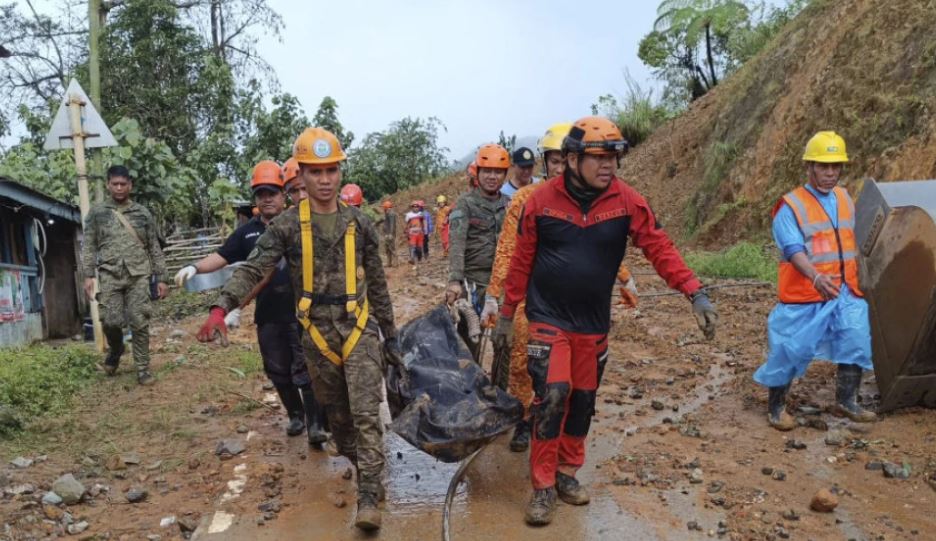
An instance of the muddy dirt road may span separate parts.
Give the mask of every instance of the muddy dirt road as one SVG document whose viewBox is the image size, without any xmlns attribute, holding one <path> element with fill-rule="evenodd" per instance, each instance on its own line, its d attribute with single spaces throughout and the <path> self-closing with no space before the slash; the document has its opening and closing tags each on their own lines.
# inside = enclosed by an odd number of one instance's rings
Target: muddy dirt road
<svg viewBox="0 0 936 541">
<path fill-rule="evenodd" d="M 857 539 L 936 539 L 936 411 L 907 410 L 887 415 L 874 426 L 858 426 L 824 412 L 833 399 L 833 368 L 817 363 L 793 389 L 791 406 L 802 426 L 784 435 L 765 426 L 765 392 L 749 380 L 764 352 L 764 323 L 774 296 L 769 288 L 724 288 L 714 296 L 722 318 L 718 338 L 706 343 L 698 333 L 687 302 L 679 296 L 645 298 L 638 311 L 615 308 L 609 365 L 598 398 L 598 413 L 591 432 L 588 461 L 581 475 L 592 491 L 593 504 L 579 509 L 562 504 L 553 525 L 540 531 L 525 527 L 521 516 L 529 494 L 526 455 L 508 452 L 506 435 L 487 447 L 469 470 L 453 507 L 453 539 Z M 163 364 L 158 385 L 140 390 L 128 378 L 102 379 L 70 422 L 78 427 L 49 426 L 59 434 L 0 446 L 4 459 L 47 454 L 46 460 L 24 469 L 3 466 L 0 487 L 6 487 L 0 510 L 3 539 L 31 539 L 64 533 L 63 518 L 38 502 L 50 483 L 62 473 L 73 472 L 88 487 L 108 487 L 66 509 L 73 520 L 88 523 L 80 539 L 173 539 L 188 535 L 205 540 L 366 539 L 351 526 L 356 494 L 346 461 L 309 448 L 301 438 L 285 438 L 283 413 L 254 403 L 270 399 L 260 372 L 241 379 L 229 369 L 236 359 L 252 349 L 253 329 L 236 330 L 228 350 L 193 343 L 200 316 L 163 329 L 156 361 Z M 381 539 L 431 540 L 440 538 L 442 502 L 456 465 L 439 463 L 388 434 L 387 502 Z M 419 278 L 405 265 L 389 272 L 399 324 L 422 313 L 441 298 L 445 268 L 437 250 Z M 664 291 L 664 285 L 641 259 L 630 257 L 642 293 Z M 839 506 L 832 514 L 809 511 L 810 499 L 822 487 L 836 492 Z M 244 442 L 247 450 L 226 461 L 214 456 L 216 442 L 230 437 Z M 146 502 L 128 505 L 124 492 L 136 484 L 150 491 Z M 111 469 L 114 455 L 130 450 L 140 455 L 138 462 Z M 862 386 L 862 399 L 873 404 L 876 390 L 872 378 Z M 12 494 L 25 484 L 34 484 L 32 492 Z"/>
</svg>

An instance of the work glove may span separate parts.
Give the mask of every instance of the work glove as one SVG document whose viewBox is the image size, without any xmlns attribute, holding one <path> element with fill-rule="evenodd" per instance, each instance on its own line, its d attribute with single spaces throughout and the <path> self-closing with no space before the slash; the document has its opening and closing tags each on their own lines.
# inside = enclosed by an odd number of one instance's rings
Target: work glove
<svg viewBox="0 0 936 541">
<path fill-rule="evenodd" d="M 224 319 L 224 323 L 228 329 L 238 328 L 240 325 L 241 308 L 236 308 L 227 314 Z"/>
<path fill-rule="evenodd" d="M 620 304 L 624 305 L 630 308 L 636 308 L 638 303 L 638 292 L 635 281 L 632 276 L 625 282 L 621 282 L 619 279 L 620 289 Z"/>
<path fill-rule="evenodd" d="M 497 321 L 493 334 L 493 347 L 497 350 L 501 350 L 508 347 L 513 338 L 513 320 L 504 316 L 500 316 Z"/>
<path fill-rule="evenodd" d="M 206 321 L 202 326 L 196 336 L 197 340 L 201 342 L 210 342 L 214 340 L 216 336 L 220 338 L 222 345 L 227 345 L 227 329 L 225 323 L 225 319 L 226 311 L 220 307 L 216 306 L 211 308 L 209 316 Z"/>
<path fill-rule="evenodd" d="M 402 351 L 397 338 L 393 336 L 392 338 L 388 338 L 383 341 L 381 353 L 386 364 L 399 367 L 403 366 L 402 357 Z"/>
<path fill-rule="evenodd" d="M 498 305 L 497 298 L 486 294 L 483 307 L 480 317 L 482 326 L 487 327 L 493 327 L 496 321 L 499 309 Z"/>
<path fill-rule="evenodd" d="M 462 285 L 456 281 L 451 281 L 447 287 L 445 293 L 445 302 L 449 305 L 453 305 L 456 300 L 461 297 L 462 293 Z"/>
<path fill-rule="evenodd" d="M 703 290 L 699 290 L 690 297 L 692 304 L 693 313 L 700 329 L 704 334 L 706 338 L 710 340 L 714 338 L 718 316 L 714 307 L 707 295 Z"/>
<path fill-rule="evenodd" d="M 189 265 L 180 269 L 176 275 L 174 279 L 176 286 L 180 288 L 184 286 L 186 282 L 197 274 L 197 270 L 194 265 Z"/>
</svg>

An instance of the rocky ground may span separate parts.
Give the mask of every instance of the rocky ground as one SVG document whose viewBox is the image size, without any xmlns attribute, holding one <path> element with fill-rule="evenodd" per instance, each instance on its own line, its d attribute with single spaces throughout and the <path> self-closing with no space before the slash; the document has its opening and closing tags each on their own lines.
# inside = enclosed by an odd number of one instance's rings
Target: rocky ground
<svg viewBox="0 0 936 541">
<path fill-rule="evenodd" d="M 764 323 L 773 301 L 770 288 L 724 287 L 713 296 L 722 317 L 718 338 L 706 343 L 698 333 L 687 302 L 679 296 L 655 296 L 666 288 L 640 258 L 630 256 L 643 296 L 639 310 L 614 309 L 610 362 L 599 395 L 598 415 L 592 426 L 588 461 L 581 477 L 590 484 L 594 502 L 584 509 L 562 505 L 554 526 L 532 531 L 521 523 L 528 492 L 525 456 L 507 451 L 505 436 L 488 446 L 469 470 L 453 508 L 453 539 L 560 539 L 936 539 L 936 411 L 910 409 L 889 414 L 874 425 L 857 425 L 825 412 L 833 397 L 834 368 L 818 363 L 794 387 L 791 406 L 801 426 L 788 434 L 767 428 L 764 415 L 766 395 L 750 378 L 765 352 Z M 355 493 L 347 462 L 284 435 L 285 418 L 261 372 L 249 313 L 227 349 L 199 344 L 193 339 L 202 316 L 156 323 L 153 330 L 158 384 L 144 389 L 135 385 L 127 356 L 120 376 L 101 380 L 79 396 L 70 415 L 35 422 L 28 433 L 0 443 L 0 539 L 174 539 L 194 537 L 201 539 L 356 539 L 362 537 L 350 527 Z M 439 539 L 442 500 L 456 465 L 441 464 L 388 435 L 388 498 L 383 539 Z M 407 264 L 390 271 L 390 283 L 400 324 L 420 314 L 441 299 L 445 268 L 437 249 L 418 277 Z M 876 390 L 872 376 L 862 387 L 862 400 L 873 406 Z"/>
</svg>

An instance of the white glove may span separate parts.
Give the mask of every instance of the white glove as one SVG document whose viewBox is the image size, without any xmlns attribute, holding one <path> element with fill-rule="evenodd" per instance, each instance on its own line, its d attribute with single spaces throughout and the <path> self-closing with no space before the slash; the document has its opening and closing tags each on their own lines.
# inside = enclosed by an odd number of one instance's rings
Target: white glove
<svg viewBox="0 0 936 541">
<path fill-rule="evenodd" d="M 186 282 L 197 274 L 197 270 L 195 266 L 191 265 L 188 265 L 179 270 L 174 279 L 175 283 L 179 288 L 183 287 Z"/>
<path fill-rule="evenodd" d="M 495 322 L 499 310 L 497 298 L 492 296 L 486 295 L 482 311 L 480 317 L 482 325 L 488 322 Z"/>
<path fill-rule="evenodd" d="M 226 315 L 224 320 L 227 328 L 236 328 L 240 326 L 240 321 L 241 311 L 240 307 L 232 310 Z"/>
</svg>

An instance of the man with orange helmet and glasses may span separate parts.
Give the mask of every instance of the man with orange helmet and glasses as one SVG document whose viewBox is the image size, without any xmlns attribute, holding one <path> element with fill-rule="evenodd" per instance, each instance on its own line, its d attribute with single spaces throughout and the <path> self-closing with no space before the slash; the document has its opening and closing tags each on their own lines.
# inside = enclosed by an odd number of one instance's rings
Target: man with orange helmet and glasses
<svg viewBox="0 0 936 541">
<path fill-rule="evenodd" d="M 446 302 L 451 305 L 464 296 L 475 312 L 480 315 L 493 266 L 498 235 L 500 233 L 509 199 L 500 190 L 506 178 L 510 163 L 508 151 L 498 144 L 485 144 L 478 149 L 475 162 L 478 166 L 478 187 L 460 197 L 449 215 L 450 239 L 449 266 L 449 284 L 446 290 Z M 459 333 L 465 341 L 476 361 L 480 363 L 480 342 L 471 339 L 466 321 L 462 320 L 458 324 Z"/>
<path fill-rule="evenodd" d="M 505 285 L 505 299 L 495 330 L 495 342 L 510 342 L 515 312 L 521 300 L 526 299 L 525 313 L 531 325 L 528 346 L 528 370 L 532 378 L 535 397 L 532 410 L 531 478 L 534 491 L 524 516 L 529 525 L 547 525 L 552 519 L 558 498 L 572 505 L 585 505 L 591 500 L 574 476 L 585 460 L 585 442 L 594 409 L 596 392 L 607 358 L 607 335 L 610 325 L 611 292 L 630 237 L 670 286 L 690 298 L 698 324 L 708 338 L 714 337 L 717 315 L 702 286 L 660 226 L 644 198 L 614 175 L 619 161 L 628 146 L 614 122 L 602 117 L 587 117 L 576 121 L 561 145 L 566 164 L 563 175 L 549 180 L 528 197 L 519 223 L 517 241 Z"/>
<path fill-rule="evenodd" d="M 309 444 L 318 445 L 326 441 L 324 411 L 316 402 L 302 348 L 299 324 L 291 306 L 294 295 L 285 263 L 281 262 L 271 276 L 269 281 L 257 295 L 254 321 L 257 327 L 257 337 L 265 372 L 275 387 L 289 419 L 285 432 L 290 436 L 298 435 L 307 430 Z M 218 250 L 193 264 L 182 268 L 175 277 L 176 286 L 181 287 L 196 274 L 213 272 L 227 265 L 245 261 L 272 220 L 281 214 L 286 206 L 283 192 L 282 169 L 275 161 L 266 160 L 258 163 L 252 172 L 251 187 L 259 214 L 233 232 Z M 240 308 L 236 307 L 226 314 L 225 323 L 228 328 L 240 325 Z"/>
<path fill-rule="evenodd" d="M 342 174 L 340 164 L 347 158 L 334 134 L 322 128 L 307 128 L 295 141 L 293 151 L 309 196 L 273 221 L 257 242 L 255 250 L 227 283 L 198 335 L 199 340 L 208 341 L 217 333 L 225 334 L 224 314 L 235 307 L 277 262 L 285 257 L 294 291 L 297 316 L 302 327 L 303 346 L 317 399 L 325 406 L 330 427 L 338 451 L 356 466 L 358 493 L 355 526 L 368 531 L 379 529 L 382 517 L 377 504 L 383 492 L 382 479 L 385 462 L 382 424 L 378 414 L 382 396 L 384 363 L 400 363 L 401 359 L 393 311 L 379 250 L 379 235 L 371 220 L 358 209 L 339 202 L 338 192 Z"/>
</svg>

